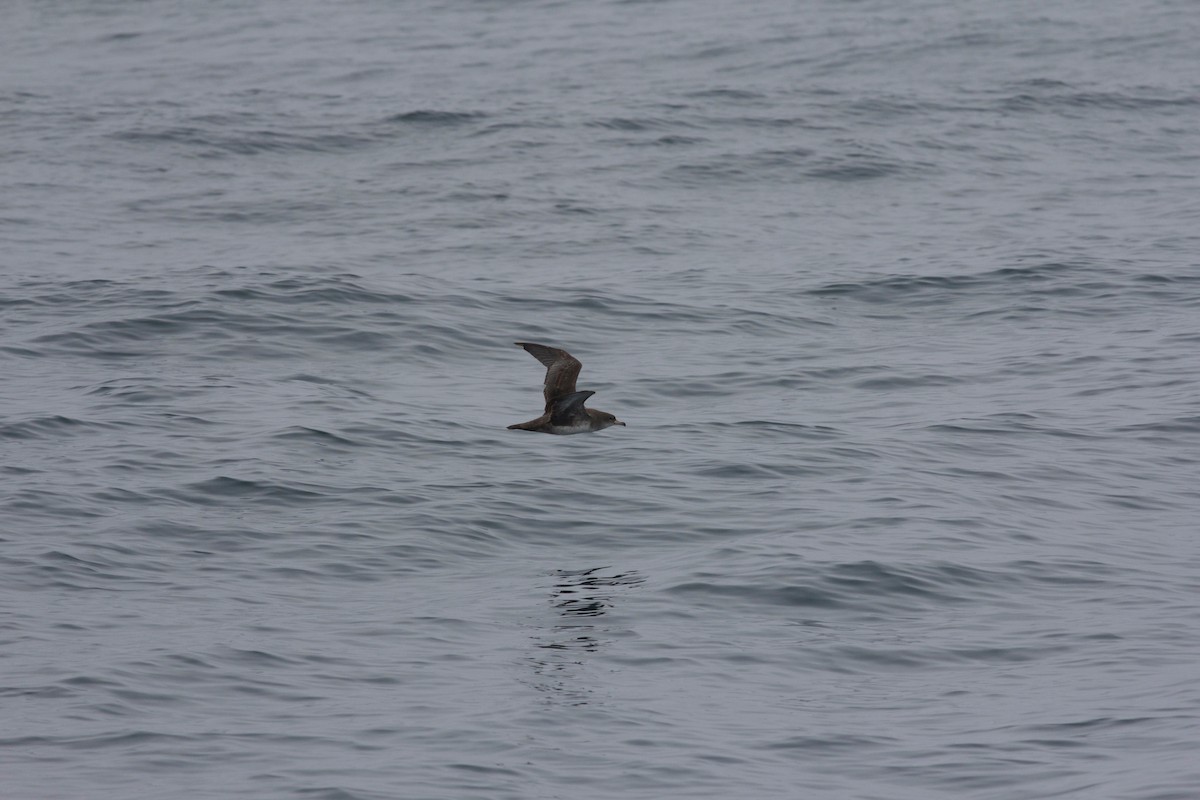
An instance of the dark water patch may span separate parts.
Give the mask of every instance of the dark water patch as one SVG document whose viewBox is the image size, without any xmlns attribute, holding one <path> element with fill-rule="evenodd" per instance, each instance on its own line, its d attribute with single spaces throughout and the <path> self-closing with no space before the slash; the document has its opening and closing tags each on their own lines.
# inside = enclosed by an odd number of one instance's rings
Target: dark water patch
<svg viewBox="0 0 1200 800">
<path fill-rule="evenodd" d="M 842 297 L 870 303 L 889 304 L 902 300 L 908 303 L 918 300 L 933 305 L 962 295 L 973 300 L 985 293 L 1020 291 L 1022 296 L 1078 296 L 1095 292 L 1079 285 L 1088 281 L 1070 281 L 1073 276 L 1090 276 L 1106 273 L 1105 269 L 1081 262 L 1048 262 L 1026 267 L 1005 267 L 973 275 L 896 275 L 850 283 L 829 284 L 810 290 L 809 294 L 821 297 Z M 1107 289 L 1116 284 L 1104 283 Z"/>
<path fill-rule="evenodd" d="M 0 740 L 0 745 L 21 742 L 25 744 L 36 744 L 74 750 L 92 750 L 111 749 L 124 752 L 131 746 L 161 745 L 171 743 L 196 743 L 197 736 L 170 734 L 145 730 L 135 730 L 78 736 L 24 737 Z"/>
<path fill-rule="evenodd" d="M 762 128 L 770 130 L 775 129 L 818 129 L 817 125 L 809 117 L 795 116 L 756 115 L 719 116 L 711 115 L 705 119 L 709 126 L 737 130 Z"/>
<path fill-rule="evenodd" d="M 745 436 L 770 439 L 776 441 L 782 438 L 792 438 L 816 441 L 829 441 L 844 438 L 847 433 L 834 427 L 773 420 L 739 420 L 730 422 L 716 421 L 702 424 L 685 423 L 661 426 L 668 429 L 679 430 L 681 435 L 686 435 L 715 430 L 725 430 L 740 437 Z"/>
<path fill-rule="evenodd" d="M 556 213 L 574 214 L 583 215 L 595 215 L 603 213 L 604 209 L 597 207 L 584 204 L 577 201 L 566 200 L 564 201 L 558 201 L 553 204 L 553 208 Z"/>
<path fill-rule="evenodd" d="M 762 478 L 778 477 L 794 471 L 770 467 L 762 464 L 740 464 L 733 463 L 702 467 L 694 469 L 692 473 L 703 478 L 726 480 L 756 480 Z M 804 474 L 811 474 L 817 471 L 794 467 Z"/>
<path fill-rule="evenodd" d="M 5 474 L 13 476 L 26 476 L 40 474 L 44 471 L 38 469 L 16 465 L 8 464 L 0 464 L 0 474 Z"/>
<path fill-rule="evenodd" d="M 207 390 L 197 387 L 155 385 L 155 379 L 146 377 L 130 377 L 110 380 L 93 386 L 86 391 L 87 395 L 107 398 L 121 404 L 162 403 L 169 403 L 181 398 L 203 394 Z"/>
<path fill-rule="evenodd" d="M 635 118 L 627 117 L 615 117 L 590 121 L 585 124 L 589 127 L 593 127 L 608 130 L 631 132 L 641 132 L 694 126 L 678 119 L 668 119 L 648 117 Z"/>
<path fill-rule="evenodd" d="M 943 647 L 917 648 L 882 646 L 869 647 L 859 646 L 842 646 L 822 656 L 840 662 L 840 668 L 849 671 L 949 669 L 957 665 L 970 665 L 983 664 L 1003 666 L 1041 660 L 1051 656 L 1071 652 L 1072 647 L 1067 645 L 1043 645 L 1035 646 L 947 648 Z"/>
<path fill-rule="evenodd" d="M 1179 504 L 1167 502 L 1158 497 L 1154 497 L 1144 494 L 1109 494 L 1101 497 L 1101 503 L 1123 509 L 1142 511 L 1164 510 L 1185 507 Z"/>
<path fill-rule="evenodd" d="M 300 373 L 279 378 L 279 382 L 295 382 L 312 384 L 318 386 L 328 387 L 350 396 L 369 397 L 370 393 L 347 385 L 346 379 L 336 378 L 331 378 L 305 373 Z"/>
<path fill-rule="evenodd" d="M 695 163 L 682 165 L 670 168 L 663 179 L 684 186 L 698 186 L 708 184 L 721 184 L 732 183 L 753 179 L 753 175 L 738 167 L 723 161 L 716 161 L 707 163 Z"/>
<path fill-rule="evenodd" d="M 340 450 L 346 450 L 360 446 L 360 443 L 328 431 L 304 426 L 293 426 L 272 434 L 272 438 L 281 441 L 293 441 L 303 443 L 310 443 L 318 447 L 334 447 Z"/>
<path fill-rule="evenodd" d="M 190 305 L 193 301 L 189 298 L 181 297 L 174 291 L 144 285 L 143 281 L 122 281 L 107 279 L 52 281 L 39 279 L 20 283 L 16 289 L 21 292 L 20 301 L 25 304 L 35 306 L 55 307 L 66 306 L 75 310 L 94 306 L 125 307 L 150 306 L 161 310 Z"/>
<path fill-rule="evenodd" d="M 647 144 L 656 146 L 673 147 L 680 147 L 705 144 L 711 140 L 702 137 L 694 136 L 687 136 L 675 134 L 670 134 L 661 136 L 650 141 L 637 143 L 640 144 Z"/>
<path fill-rule="evenodd" d="M 703 379 L 689 380 L 654 381 L 648 390 L 663 396 L 678 396 L 698 398 L 703 397 L 717 397 L 739 395 L 744 392 L 744 381 L 749 380 L 748 373 L 734 372 Z"/>
<path fill-rule="evenodd" d="M 693 336 L 702 330 L 729 337 L 748 335 L 775 337 L 831 327 L 831 323 L 790 311 L 770 312 L 723 303 L 689 304 L 612 291 L 582 295 L 566 291 L 554 291 L 549 296 L 527 297 L 497 294 L 492 301 L 498 311 L 553 319 L 572 312 L 598 319 L 602 323 L 616 327 L 626 325 L 652 326 L 661 331 L 684 331 Z M 545 331 L 545 338 L 551 338 L 562 333 Z M 544 333 L 535 331 L 530 337 Z"/>
<path fill-rule="evenodd" d="M 569 313 L 573 311 L 595 313 L 614 319 L 666 322 L 702 322 L 709 317 L 705 310 L 678 303 L 644 297 L 630 296 L 612 292 L 585 294 L 569 291 L 560 291 L 547 298 L 505 294 L 492 295 L 493 301 L 502 306 L 510 306 L 516 309 L 524 309 L 524 313 L 552 312 Z"/>
<path fill-rule="evenodd" d="M 172 546 L 185 545 L 194 549 L 195 553 L 216 552 L 238 552 L 259 547 L 262 543 L 273 541 L 279 537 L 277 532 L 259 530 L 244 524 L 230 524 L 217 528 L 211 526 L 185 522 L 173 517 L 159 516 L 144 508 L 137 523 L 116 528 L 113 532 L 130 533 L 156 543 L 166 543 Z"/>
<path fill-rule="evenodd" d="M 375 144 L 376 137 L 369 135 L 355 135 L 344 132 L 302 134 L 297 132 L 262 128 L 250 130 L 237 130 L 222 126 L 183 125 L 166 127 L 129 130 L 108 134 L 115 140 L 140 147 L 175 146 L 191 151 L 196 157 L 214 159 L 230 156 L 251 156 L 263 154 L 315 153 L 334 153 L 356 150 Z"/>
<path fill-rule="evenodd" d="M 379 791 L 356 789 L 351 789 L 333 786 L 320 786 L 316 787 L 297 787 L 293 790 L 296 796 L 305 800 L 392 800 L 393 795 L 386 791 Z"/>
<path fill-rule="evenodd" d="M 30 521 L 46 522 L 50 524 L 61 523 L 68 520 L 91 520 L 108 516 L 111 512 L 111 508 L 82 503 L 78 494 L 39 488 L 23 487 L 5 492 L 3 506 L 9 513 L 18 514 Z M 41 470 L 33 474 L 43 474 Z"/>
<path fill-rule="evenodd" d="M 393 345 L 394 341 L 393 335 L 389 333 L 356 329 L 343 328 L 338 330 L 325 331 L 311 337 L 313 341 L 332 350 L 342 350 L 357 354 L 387 349 Z"/>
<path fill-rule="evenodd" d="M 459 421 L 423 419 L 420 423 L 416 423 L 409 417 L 392 422 L 385 421 L 364 425 L 346 425 L 339 429 L 342 434 L 354 441 L 356 446 L 388 449 L 410 445 L 446 446 L 451 443 L 460 443 L 460 440 L 448 440 L 446 434 L 450 427 Z"/>
<path fill-rule="evenodd" d="M 692 99 L 703 100 L 713 100 L 739 102 L 753 102 L 766 99 L 766 95 L 759 92 L 740 88 L 722 87 L 688 92 L 682 96 Z"/>
<path fill-rule="evenodd" d="M 0 687 L 0 698 L 17 699 L 60 700 L 77 697 L 78 693 L 63 687 L 49 686 L 41 687 Z"/>
<path fill-rule="evenodd" d="M 1144 716 L 1117 718 L 1117 717 L 1102 716 L 1093 718 L 1068 722 L 1040 724 L 1023 726 L 1011 726 L 1004 729 L 1016 732 L 1026 732 L 1038 734 L 1086 734 L 1094 731 L 1098 732 L 1102 731 L 1119 730 L 1132 726 L 1140 726 L 1157 722 L 1162 718 L 1154 716 Z"/>
<path fill-rule="evenodd" d="M 937 170 L 936 164 L 902 157 L 888 148 L 855 140 L 838 140 L 818 145 L 814 136 L 814 144 L 766 148 L 744 153 L 720 153 L 703 161 L 672 166 L 663 177 L 687 185 L 711 182 L 736 183 L 748 182 L 771 183 L 803 182 L 810 180 L 857 181 L 905 175 L 925 175 Z"/>
<path fill-rule="evenodd" d="M 110 422 L 87 421 L 56 414 L 16 422 L 0 423 L 0 439 L 26 440 L 39 439 L 55 439 L 112 430 L 121 426 Z"/>
<path fill-rule="evenodd" d="M 181 432 L 181 429 L 192 427 L 198 428 L 203 427 L 210 427 L 220 424 L 215 420 L 191 414 L 168 412 L 160 412 L 160 418 L 163 426 L 174 432 Z"/>
<path fill-rule="evenodd" d="M 122 42 L 136 39 L 146 35 L 146 33 L 141 31 L 128 31 L 126 32 L 118 32 L 97 37 L 99 41 L 107 43 L 112 42 Z"/>
<path fill-rule="evenodd" d="M 972 436 L 979 435 L 1004 437 L 1009 436 L 1028 436 L 1033 435 L 1064 439 L 1101 439 L 1105 437 L 1104 433 L 1093 430 L 1083 430 L 1067 427 L 1061 424 L 1036 424 L 1014 419 L 995 418 L 992 424 L 983 423 L 973 424 L 965 422 L 953 423 L 940 423 L 926 426 L 925 430 L 937 433 L 950 434 L 955 436 L 966 435 Z"/>
<path fill-rule="evenodd" d="M 1062 511 L 1082 511 L 1085 506 L 1076 498 L 1065 495 L 1032 494 L 1026 493 L 1007 492 L 998 495 L 999 498 L 1026 509 L 1048 509 Z"/>
<path fill-rule="evenodd" d="M 1023 477 L 994 470 L 955 467 L 943 470 L 937 470 L 938 474 L 959 478 L 964 478 L 989 482 L 1009 483 L 1024 480 Z M 1064 476 L 1072 473 L 1064 471 L 1058 475 Z M 1075 476 L 1082 477 L 1078 472 Z"/>
<path fill-rule="evenodd" d="M 1114 429 L 1115 432 L 1126 433 L 1146 433 L 1167 435 L 1185 433 L 1189 434 L 1200 433 L 1200 415 L 1183 415 L 1177 417 L 1149 422 L 1138 423 L 1120 426 Z"/>
<path fill-rule="evenodd" d="M 131 592 L 145 586 L 168 586 L 173 582 L 164 576 L 163 565 L 152 559 L 141 558 L 135 565 L 123 561 L 117 562 L 99 555 L 82 556 L 60 550 L 50 550 L 32 559 L 27 569 L 31 577 L 36 576 L 37 582 L 46 588 L 54 587 L 75 590 L 101 590 L 113 592 Z"/>
<path fill-rule="evenodd" d="M 1148 284 L 1167 287 L 1176 286 L 1200 286 L 1200 274 L 1183 274 L 1167 275 L 1155 273 L 1138 273 L 1131 276 L 1131 281 L 1137 284 Z"/>
<path fill-rule="evenodd" d="M 287 305 L 304 304 L 343 306 L 348 304 L 403 305 L 419 301 L 412 295 L 366 288 L 357 274 L 344 274 L 312 277 L 286 278 L 255 285 L 213 290 L 212 296 L 221 300 L 249 301 Z"/>
<path fill-rule="evenodd" d="M 225 199 L 212 203 L 202 202 L 200 198 L 152 197 L 147 199 L 132 201 L 126 204 L 127 210 L 142 217 L 169 223 L 194 224 L 200 222 L 211 222 L 225 224 L 258 225 L 288 224 L 300 219 L 318 219 L 327 218 L 336 213 L 336 208 L 329 203 L 311 200 L 301 200 L 293 198 L 261 198 L 250 201 Z"/>
<path fill-rule="evenodd" d="M 308 350 L 300 345 L 289 341 L 273 342 L 251 341 L 252 342 L 230 341 L 223 344 L 209 343 L 207 352 L 203 354 L 203 358 L 220 362 L 224 362 L 239 357 L 265 363 L 280 361 L 300 361 L 306 357 Z"/>
<path fill-rule="evenodd" d="M 1010 574 L 1019 576 L 1022 581 L 1029 585 L 1039 584 L 1044 586 L 1067 585 L 1077 587 L 1116 587 L 1118 578 L 1123 576 L 1126 571 L 1105 562 L 1080 559 L 1060 559 L 1036 561 L 1026 559 L 1008 563 L 1004 565 Z"/>
<path fill-rule="evenodd" d="M 118 487 L 109 487 L 102 489 L 86 492 L 86 497 L 95 501 L 107 509 L 111 509 L 115 506 L 128 505 L 136 509 L 142 509 L 159 504 L 162 500 L 153 493 Z M 148 464 L 142 463 L 137 471 L 149 473 L 158 473 L 164 466 L 160 464 Z"/>
<path fill-rule="evenodd" d="M 289 657 L 259 649 L 245 649 L 228 646 L 224 646 L 217 649 L 211 656 L 214 663 L 218 665 L 223 664 L 259 668 L 276 669 L 303 665 L 303 660 L 295 657 Z"/>
<path fill-rule="evenodd" d="M 535 119 L 531 118 L 526 120 L 492 123 L 481 126 L 470 132 L 468 136 L 473 138 L 505 134 L 513 131 L 540 130 L 554 131 L 567 127 L 564 123 L 543 119 Z M 549 141 L 540 139 L 523 139 L 505 141 L 505 146 L 520 150 L 537 150 L 549 146 Z"/>
<path fill-rule="evenodd" d="M 848 152 L 830 154 L 803 147 L 768 149 L 746 154 L 724 154 L 702 162 L 672 166 L 664 175 L 664 179 L 684 186 L 754 182 L 796 182 L 808 179 L 843 181 L 859 181 L 927 171 L 931 165 L 897 159 L 881 153 L 848 148 Z"/>
<path fill-rule="evenodd" d="M 898 390 L 953 385 L 968 382 L 973 379 L 964 377 L 930 373 L 918 376 L 897 376 L 865 379 L 854 383 L 855 388 L 867 390 Z"/>
<path fill-rule="evenodd" d="M 1099 586 L 1108 585 L 1113 569 L 1098 562 L 1012 562 L 985 568 L 950 562 L 897 564 L 872 561 L 827 564 L 801 563 L 788 568 L 781 566 L 756 576 L 753 581 L 736 581 L 731 574 L 708 573 L 665 589 L 671 594 L 685 593 L 692 604 L 728 606 L 732 603 L 854 611 L 889 617 L 902 610 L 907 613 L 930 612 L 947 605 L 991 604 L 1012 605 L 1016 593 L 1036 588 Z"/>
<path fill-rule="evenodd" d="M 851 590 L 852 595 L 903 597 L 933 600 L 940 602 L 964 602 L 967 598 L 951 591 L 951 587 L 995 587 L 1002 577 L 1000 573 L 949 563 L 930 565 L 912 565 L 903 567 L 872 561 L 836 565 L 826 579 L 834 585 Z"/>
<path fill-rule="evenodd" d="M 272 505 L 286 506 L 303 505 L 333 500 L 327 492 L 328 487 L 312 485 L 294 486 L 278 482 L 241 479 L 227 476 L 219 477 L 190 484 L 183 490 L 171 490 L 166 494 L 180 500 L 206 505 L 252 501 Z"/>
<path fill-rule="evenodd" d="M 454 127 L 486 119 L 488 115 L 481 112 L 460 112 L 426 109 L 420 109 L 407 112 L 399 113 L 386 118 L 386 123 L 438 127 Z"/>
<path fill-rule="evenodd" d="M 193 332 L 197 326 L 204 325 L 216 336 L 228 336 L 224 328 L 237 322 L 249 322 L 247 318 L 242 319 L 216 311 L 197 309 L 173 314 L 84 323 L 74 330 L 39 336 L 31 341 L 43 345 L 52 345 L 62 352 L 83 352 L 96 354 L 113 352 L 107 346 L 122 343 L 155 342 L 185 333 Z"/>
<path fill-rule="evenodd" d="M 192 705 L 194 701 L 180 697 L 178 694 L 162 692 L 150 692 L 142 690 L 122 689 L 112 689 L 109 693 L 112 697 L 127 704 L 133 708 L 148 709 L 173 706 Z"/>
<path fill-rule="evenodd" d="M 917 99 L 909 95 L 879 95 L 856 99 L 847 99 L 842 108 L 866 122 L 875 125 L 893 122 L 895 119 L 916 116 L 927 118 L 931 116 L 955 112 L 966 112 L 982 110 L 982 106 L 971 106 L 940 102 L 934 102 L 927 99 Z"/>
<path fill-rule="evenodd" d="M 988 427 L 981 425 L 972 425 L 949 423 L 940 423 L 927 426 L 926 430 L 938 433 L 944 433 L 954 435 L 966 434 L 971 435 L 1006 435 L 1026 433 L 1029 431 L 1011 427 Z"/>
<path fill-rule="evenodd" d="M 1025 322 L 1049 318 L 1090 317 L 1106 317 L 1112 312 L 1099 304 L 1093 304 L 1093 308 L 1083 308 L 1075 309 L 1045 304 L 1019 302 L 999 307 L 982 310 L 965 315 L 965 319 L 992 319 L 1010 322 Z"/>
<path fill-rule="evenodd" d="M 1136 94 L 1118 91 L 1063 91 L 1061 87 L 1045 87 L 1048 91 L 1036 92 L 1024 92 L 999 99 L 998 107 L 1005 112 L 1038 112 L 1069 113 L 1081 110 L 1152 112 L 1160 111 L 1183 112 L 1200 107 L 1200 94 L 1194 93 L 1172 95 L 1154 94 Z"/>
<path fill-rule="evenodd" d="M 314 554 L 310 551 L 301 551 L 293 553 L 285 553 L 282 557 L 297 557 L 306 556 L 313 560 L 306 561 L 306 567 L 298 567 L 277 565 L 264 567 L 263 571 L 279 584 L 296 583 L 312 585 L 318 582 L 345 581 L 355 584 L 362 584 L 392 579 L 413 570 L 396 569 L 381 569 L 373 565 L 361 565 L 339 561 L 323 562 L 313 559 Z"/>
<path fill-rule="evenodd" d="M 762 747 L 769 750 L 801 751 L 815 755 L 845 753 L 860 753 L 864 751 L 897 744 L 898 740 L 893 737 L 854 735 L 838 735 L 818 736 L 799 735 L 764 744 Z"/>
<path fill-rule="evenodd" d="M 0 345 L 0 353 L 17 358 L 40 358 L 42 354 L 37 349 L 6 345 Z"/>
<path fill-rule="evenodd" d="M 677 584 L 666 590 L 671 594 L 687 596 L 689 602 L 723 606 L 729 601 L 734 600 L 756 604 L 779 605 L 792 607 L 837 608 L 843 606 L 843 602 L 837 593 L 826 591 L 814 586 L 760 586 L 748 584 L 720 584 L 709 581 L 692 581 Z"/>
<path fill-rule="evenodd" d="M 506 192 L 501 192 L 481 190 L 460 190 L 450 192 L 443 197 L 448 202 L 456 202 L 469 203 L 506 201 L 512 199 L 513 195 Z"/>
<path fill-rule="evenodd" d="M 819 159 L 815 165 L 804 170 L 804 175 L 810 178 L 843 182 L 852 182 L 877 179 L 917 172 L 928 171 L 933 165 L 921 162 L 905 162 L 869 153 L 851 153 L 846 155 L 830 156 Z"/>
<path fill-rule="evenodd" d="M 309 321 L 281 311 L 262 313 L 248 304 L 235 311 L 226 300 L 221 307 L 200 307 L 154 316 L 136 316 L 123 319 L 86 322 L 71 330 L 38 336 L 33 341 L 45 353 L 67 354 L 102 359 L 144 357 L 180 346 L 182 342 L 199 341 L 210 357 L 237 353 L 241 347 L 248 353 L 257 351 L 266 357 L 286 357 L 303 354 L 305 347 L 318 343 L 333 350 L 343 349 L 355 352 L 389 347 L 393 340 L 390 333 L 346 324 L 327 318 L 322 321 Z"/>
</svg>

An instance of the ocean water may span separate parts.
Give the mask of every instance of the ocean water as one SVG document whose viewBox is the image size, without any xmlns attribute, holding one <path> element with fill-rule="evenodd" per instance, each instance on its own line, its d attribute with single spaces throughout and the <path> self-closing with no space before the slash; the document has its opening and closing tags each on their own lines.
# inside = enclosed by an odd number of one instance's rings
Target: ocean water
<svg viewBox="0 0 1200 800">
<path fill-rule="evenodd" d="M 0 35 L 0 796 L 8 800 L 199 798 L 409 799 L 698 798 L 1191 800 L 1200 796 L 1200 256 L 1200 18 L 1191 2 L 832 2 L 385 0 L 205 3 L 60 0 L 9 7 Z M 540 413 L 542 368 L 514 340 L 563 346 L 584 362 L 579 385 L 629 426 L 568 438 L 505 430 Z"/>
</svg>

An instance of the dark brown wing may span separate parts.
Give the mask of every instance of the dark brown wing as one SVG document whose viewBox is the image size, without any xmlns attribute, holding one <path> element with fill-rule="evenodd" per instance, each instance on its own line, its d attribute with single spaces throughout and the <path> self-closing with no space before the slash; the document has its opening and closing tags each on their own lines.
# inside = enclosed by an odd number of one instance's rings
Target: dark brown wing
<svg viewBox="0 0 1200 800">
<path fill-rule="evenodd" d="M 579 361 L 563 350 L 533 343 L 517 342 L 517 345 L 522 347 L 540 362 L 547 367 L 544 386 L 544 393 L 547 414 L 551 411 L 554 401 L 576 391 L 576 381 L 582 366 Z"/>
</svg>

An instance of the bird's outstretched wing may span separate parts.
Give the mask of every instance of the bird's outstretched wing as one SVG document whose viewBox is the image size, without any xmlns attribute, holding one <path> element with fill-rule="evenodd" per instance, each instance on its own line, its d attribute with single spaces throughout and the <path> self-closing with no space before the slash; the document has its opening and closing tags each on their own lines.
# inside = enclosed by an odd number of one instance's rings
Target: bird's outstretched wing
<svg viewBox="0 0 1200 800">
<path fill-rule="evenodd" d="M 556 400 L 576 392 L 576 381 L 582 366 L 579 361 L 563 350 L 533 343 L 516 342 L 540 362 L 547 367 L 544 385 L 545 411 L 551 413 Z"/>
</svg>

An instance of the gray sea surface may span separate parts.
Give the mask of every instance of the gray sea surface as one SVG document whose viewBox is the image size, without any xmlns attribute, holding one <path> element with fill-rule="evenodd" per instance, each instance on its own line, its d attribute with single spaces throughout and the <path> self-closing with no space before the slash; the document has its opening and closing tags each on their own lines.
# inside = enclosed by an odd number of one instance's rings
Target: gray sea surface
<svg viewBox="0 0 1200 800">
<path fill-rule="evenodd" d="M 1195 800 L 1200 794 L 1200 21 L 1194 2 L 616 1 L 15 0 L 0 25 L 0 791 L 3 800 L 734 798 Z M 549 436 L 505 429 L 540 414 L 543 368 L 512 342 L 563 346 L 584 363 L 579 386 L 629 425 L 590 435 Z"/>
</svg>

